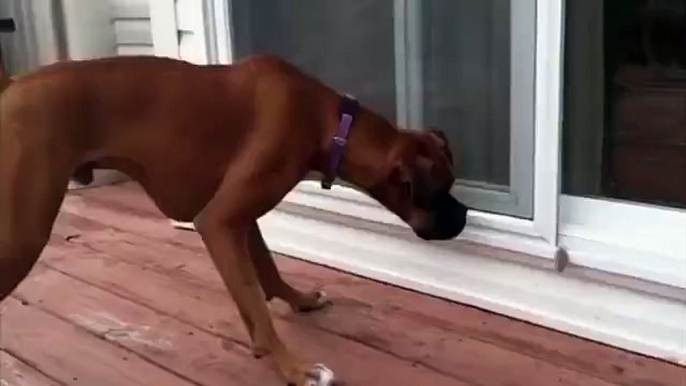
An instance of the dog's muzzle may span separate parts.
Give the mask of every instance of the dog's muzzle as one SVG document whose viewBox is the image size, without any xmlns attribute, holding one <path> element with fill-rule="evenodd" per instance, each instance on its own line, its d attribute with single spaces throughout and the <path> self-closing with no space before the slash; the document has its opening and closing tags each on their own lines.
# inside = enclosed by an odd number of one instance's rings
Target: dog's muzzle
<svg viewBox="0 0 686 386">
<path fill-rule="evenodd" d="M 431 203 L 430 210 L 431 225 L 429 229 L 422 229 L 416 231 L 417 236 L 425 240 L 448 240 L 456 237 L 465 229 L 468 208 L 453 197 L 450 193 L 446 191 L 435 196 Z"/>
</svg>

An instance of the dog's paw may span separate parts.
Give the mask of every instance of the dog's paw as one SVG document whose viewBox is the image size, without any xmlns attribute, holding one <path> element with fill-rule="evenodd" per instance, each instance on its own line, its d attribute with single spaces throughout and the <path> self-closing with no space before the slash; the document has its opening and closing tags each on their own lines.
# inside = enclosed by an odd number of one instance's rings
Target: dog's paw
<svg viewBox="0 0 686 386">
<path fill-rule="evenodd" d="M 335 378 L 333 371 L 329 369 L 324 365 L 320 363 L 316 364 L 310 364 L 302 363 L 301 366 L 288 370 L 284 372 L 289 386 L 341 386 Z"/>
<path fill-rule="evenodd" d="M 291 307 L 295 312 L 304 313 L 315 311 L 326 307 L 332 305 L 332 302 L 327 298 L 325 293 L 320 291 L 316 291 L 305 294 L 302 294 L 297 300 L 291 303 Z"/>
<path fill-rule="evenodd" d="M 308 371 L 307 376 L 306 382 L 304 386 L 331 386 L 335 385 L 335 377 L 333 371 L 328 368 L 322 364 L 315 364 L 312 369 Z"/>
</svg>

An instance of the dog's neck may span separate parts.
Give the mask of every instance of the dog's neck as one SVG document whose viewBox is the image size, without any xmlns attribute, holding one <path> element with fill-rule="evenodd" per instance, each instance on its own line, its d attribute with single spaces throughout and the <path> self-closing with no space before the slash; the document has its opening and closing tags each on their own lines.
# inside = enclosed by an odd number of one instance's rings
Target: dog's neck
<svg viewBox="0 0 686 386">
<path fill-rule="evenodd" d="M 344 157 L 341 162 L 337 177 L 351 183 L 362 189 L 369 189 L 377 184 L 381 177 L 387 175 L 388 157 L 391 150 L 390 146 L 399 135 L 398 131 L 391 123 L 365 108 L 361 108 L 350 131 Z M 320 172 L 324 172 L 330 163 L 332 140 L 337 133 L 340 116 L 336 115 L 336 120 L 327 119 L 323 149 L 320 157 Z M 338 113 L 338 109 L 331 109 L 330 111 Z"/>
</svg>

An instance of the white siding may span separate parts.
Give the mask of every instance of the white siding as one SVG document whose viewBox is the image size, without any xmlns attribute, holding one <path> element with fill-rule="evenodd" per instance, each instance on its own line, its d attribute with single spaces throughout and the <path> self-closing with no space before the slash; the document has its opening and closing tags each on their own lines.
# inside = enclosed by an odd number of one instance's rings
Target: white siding
<svg viewBox="0 0 686 386">
<path fill-rule="evenodd" d="M 150 12 L 148 0 L 112 0 L 112 23 L 115 32 L 116 52 L 119 55 L 154 55 L 154 50 L 151 29 L 151 25 Z"/>
</svg>

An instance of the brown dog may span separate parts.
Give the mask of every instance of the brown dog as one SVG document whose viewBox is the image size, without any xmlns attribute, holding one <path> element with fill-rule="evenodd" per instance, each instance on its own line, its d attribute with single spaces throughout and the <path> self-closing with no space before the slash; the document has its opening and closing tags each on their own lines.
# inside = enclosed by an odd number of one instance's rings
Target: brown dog
<svg viewBox="0 0 686 386">
<path fill-rule="evenodd" d="M 276 334 L 264 300 L 279 297 L 298 310 L 314 310 L 328 303 L 317 293 L 303 293 L 289 286 L 280 276 L 261 235 L 256 220 L 270 210 L 310 171 L 320 171 L 333 177 L 334 173 L 365 191 L 409 224 L 417 235 L 425 239 L 448 239 L 457 236 L 464 227 L 467 209 L 448 194 L 454 180 L 451 169 L 452 157 L 440 132 L 402 132 L 376 114 L 342 96 L 283 61 L 270 57 L 253 58 L 230 66 L 197 66 L 181 61 L 150 57 L 140 57 L 57 63 L 18 79 L 2 93 L 0 104 L 0 300 L 4 299 L 29 272 L 46 244 L 72 174 L 99 167 L 120 170 L 139 182 L 164 214 L 179 221 L 193 221 L 242 316 L 257 356 L 271 355 L 288 382 L 299 386 L 332 384 L 332 373 L 325 367 L 302 359 L 289 350 Z M 349 137 L 333 141 L 342 120 L 352 121 Z M 346 152 L 334 171 L 330 167 L 335 146 Z M 341 113 L 340 108 L 345 101 L 351 110 Z"/>
</svg>

